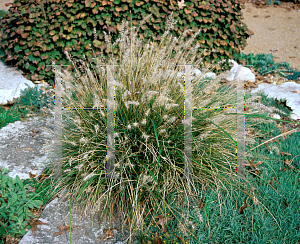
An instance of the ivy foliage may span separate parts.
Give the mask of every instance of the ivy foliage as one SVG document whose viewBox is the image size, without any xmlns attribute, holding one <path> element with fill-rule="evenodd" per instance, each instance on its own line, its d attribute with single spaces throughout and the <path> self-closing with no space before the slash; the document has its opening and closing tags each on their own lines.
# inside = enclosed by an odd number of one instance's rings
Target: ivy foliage
<svg viewBox="0 0 300 244">
<path fill-rule="evenodd" d="M 231 66 L 229 60 L 234 53 L 239 53 L 246 45 L 246 39 L 254 34 L 241 20 L 241 10 L 245 8 L 244 3 L 238 0 L 196 0 L 176 2 L 172 1 L 150 0 L 140 1 L 134 0 L 110 1 L 80 0 L 75 1 L 65 0 L 15 0 L 7 15 L 3 18 L 2 23 L 4 32 L 1 47 L 0 58 L 4 59 L 8 64 L 15 65 L 27 74 L 26 78 L 34 81 L 44 80 L 53 86 L 55 75 L 52 70 L 52 61 L 58 65 L 71 65 L 64 52 L 68 51 L 71 55 L 82 59 L 84 54 L 87 58 L 92 57 L 92 49 L 99 55 L 103 50 L 105 59 L 119 52 L 117 47 L 110 51 L 106 47 L 104 31 L 112 35 L 111 44 L 120 36 L 120 26 L 123 20 L 128 21 L 132 18 L 134 26 L 138 26 L 142 20 L 149 15 L 151 16 L 141 27 L 138 35 L 144 42 L 160 40 L 165 30 L 166 19 L 173 11 L 176 24 L 170 33 L 178 38 L 187 29 L 191 29 L 184 41 L 190 39 L 189 35 L 196 34 L 200 28 L 201 32 L 194 41 L 194 45 L 199 44 L 199 58 L 204 49 L 203 65 L 215 64 L 220 61 L 226 60 L 223 67 L 218 66 L 212 70 L 217 74 L 223 71 L 229 70 Z M 174 52 L 171 58 L 175 56 Z"/>
</svg>

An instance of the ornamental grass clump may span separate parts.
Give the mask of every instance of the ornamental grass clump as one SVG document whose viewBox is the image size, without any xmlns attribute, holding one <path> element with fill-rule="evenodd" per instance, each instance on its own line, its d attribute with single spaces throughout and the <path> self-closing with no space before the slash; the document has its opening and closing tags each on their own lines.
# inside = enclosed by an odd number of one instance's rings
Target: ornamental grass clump
<svg viewBox="0 0 300 244">
<path fill-rule="evenodd" d="M 121 38 L 116 41 L 120 46 L 121 53 L 118 60 L 112 54 L 109 62 L 97 58 L 96 72 L 92 72 L 86 63 L 81 60 L 83 74 L 81 74 L 67 52 L 66 55 L 75 67 L 75 78 L 68 72 L 58 72 L 64 81 L 63 98 L 63 107 L 80 108 L 63 112 L 62 150 L 63 154 L 60 166 L 62 177 L 52 185 L 65 195 L 70 193 L 77 206 L 82 206 L 82 212 L 94 214 L 99 212 L 99 217 L 106 220 L 108 212 L 110 217 L 114 208 L 122 212 L 131 231 L 144 228 L 143 221 L 151 210 L 154 215 L 166 215 L 173 212 L 167 203 L 173 193 L 192 196 L 197 184 L 208 184 L 213 187 L 229 192 L 228 188 L 241 191 L 255 200 L 255 190 L 246 179 L 239 181 L 236 177 L 236 135 L 236 109 L 220 110 L 193 109 L 192 114 L 192 124 L 193 146 L 191 167 L 193 171 L 190 180 L 179 178 L 184 176 L 184 140 L 185 96 L 184 77 L 177 76 L 179 72 L 185 72 L 185 67 L 176 65 L 194 64 L 192 71 L 202 60 L 195 56 L 198 46 L 193 47 L 188 53 L 184 52 L 198 33 L 185 43 L 175 46 L 178 40 L 166 36 L 174 24 L 171 17 L 168 21 L 168 29 L 162 37 L 160 44 L 149 43 L 141 48 L 141 41 L 135 39 L 137 32 L 131 27 L 131 40 L 126 35 L 128 31 L 128 23 L 121 25 Z M 203 79 L 209 68 L 205 68 L 201 76 L 194 77 L 192 81 L 193 93 L 192 99 L 193 107 L 236 107 L 236 89 L 233 83 L 228 86 L 221 85 L 220 81 L 226 74 L 221 74 L 207 83 Z M 107 64 L 114 65 L 111 74 L 114 78 L 115 99 L 114 128 L 115 150 L 114 178 L 106 179 L 107 145 L 107 78 Z M 254 144 L 254 140 L 250 136 L 245 138 L 247 143 Z M 109 52 L 112 52 L 112 47 L 105 34 Z M 180 40 L 184 38 L 189 30 L 185 30 Z M 171 60 L 170 55 L 175 50 L 175 57 Z"/>
</svg>

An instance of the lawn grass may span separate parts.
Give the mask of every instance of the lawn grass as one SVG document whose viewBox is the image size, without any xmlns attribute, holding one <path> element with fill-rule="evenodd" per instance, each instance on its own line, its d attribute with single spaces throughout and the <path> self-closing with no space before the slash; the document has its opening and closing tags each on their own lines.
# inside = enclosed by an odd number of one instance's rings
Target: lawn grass
<svg viewBox="0 0 300 244">
<path fill-rule="evenodd" d="M 183 239 L 189 243 L 300 243 L 300 193 L 299 189 L 300 185 L 299 175 L 300 153 L 298 139 L 300 135 L 299 131 L 284 138 L 280 137 L 266 145 L 257 148 L 253 150 L 259 157 L 247 158 L 246 163 L 253 161 L 254 164 L 261 162 L 257 167 L 260 173 L 255 175 L 247 175 L 258 189 L 257 199 L 267 208 L 260 207 L 248 198 L 246 203 L 250 206 L 245 208 L 242 215 L 239 210 L 245 200 L 245 195 L 240 193 L 229 197 L 223 190 L 217 191 L 208 187 L 205 192 L 201 192 L 199 200 L 199 208 L 190 210 L 190 219 L 195 227 L 190 229 L 191 234 L 187 234 Z M 169 221 L 167 225 L 169 235 L 163 233 L 160 225 L 156 226 L 149 221 L 152 217 L 150 213 L 145 222 L 147 227 L 151 226 L 149 233 L 138 234 L 138 243 L 153 243 L 154 236 L 157 232 L 164 243 L 184 243 L 178 240 L 184 236 L 185 231 L 179 228 L 173 220 Z M 20 108 L 23 104 L 19 103 L 7 110 L 0 108 L 0 128 L 15 121 L 26 118 L 28 113 L 37 112 L 31 105 Z M 45 196 L 46 186 L 38 183 L 36 179 L 21 180 L 25 184 L 35 188 L 35 194 L 41 194 L 34 199 L 42 201 L 44 206 L 50 202 L 55 193 Z M 270 120 L 258 125 L 264 130 L 264 136 L 256 139 L 256 146 L 268 139 L 281 134 L 280 128 Z M 289 114 L 290 111 L 278 102 L 261 94 L 261 103 L 268 106 L 274 106 Z M 171 198 L 168 203 L 175 208 L 182 209 L 179 205 L 183 201 L 170 203 L 175 199 Z M 11 232 L 12 236 L 20 238 L 25 234 L 24 233 Z M 5 243 L 3 234 L 0 238 L 0 243 Z M 0 222 L 5 223 L 5 219 L 1 218 Z M 183 219 L 180 214 L 176 218 Z M 7 171 L 1 170 L 3 175 Z M 204 203 L 200 204 L 200 198 Z M 246 167 L 249 169 L 254 167 Z"/>
</svg>

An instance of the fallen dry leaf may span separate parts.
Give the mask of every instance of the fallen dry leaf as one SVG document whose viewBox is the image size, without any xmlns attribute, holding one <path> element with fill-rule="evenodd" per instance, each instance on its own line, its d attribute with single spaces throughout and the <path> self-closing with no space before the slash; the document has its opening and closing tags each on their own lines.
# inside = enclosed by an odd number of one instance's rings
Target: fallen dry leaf
<svg viewBox="0 0 300 244">
<path fill-rule="evenodd" d="M 65 226 L 59 225 L 61 226 L 57 227 L 60 231 L 55 233 L 54 236 L 61 234 L 65 233 L 63 232 L 69 230 L 70 230 L 70 225 L 67 224 L 67 222 L 65 222 Z M 72 228 L 71 226 L 71 231 L 72 231 L 74 227 L 77 227 L 82 228 L 79 226 L 73 226 Z"/>
<path fill-rule="evenodd" d="M 262 164 L 264 162 L 260 162 L 259 160 L 259 162 L 255 164 L 252 163 L 252 165 L 250 162 L 251 166 L 252 166 L 256 169 L 258 165 Z"/>
<path fill-rule="evenodd" d="M 103 231 L 105 235 L 105 236 L 99 238 L 101 239 L 105 239 L 109 238 L 114 237 L 114 234 L 111 232 L 114 230 L 121 229 L 119 228 L 111 228 L 107 229 L 104 229 Z"/>
<path fill-rule="evenodd" d="M 291 165 L 291 160 L 286 159 L 285 164 L 290 168 L 288 169 L 293 169 L 291 170 L 295 169 L 295 167 Z M 287 169 L 286 168 L 286 170 L 287 170 Z M 284 171 L 285 171 L 285 170 L 284 169 Z"/>
<path fill-rule="evenodd" d="M 9 110 L 11 106 L 7 106 L 1 105 L 2 108 L 6 111 L 8 111 Z"/>
<path fill-rule="evenodd" d="M 29 171 L 30 178 L 34 178 L 38 175 L 37 174 L 33 174 L 30 172 Z"/>
<path fill-rule="evenodd" d="M 288 132 L 285 125 L 282 126 L 284 127 L 280 130 L 282 134 L 285 134 L 281 136 L 283 139 L 286 139 L 287 136 L 288 135 L 283 133 Z"/>
<path fill-rule="evenodd" d="M 263 162 L 260 161 L 255 164 L 253 163 L 255 159 L 254 157 L 252 161 L 253 162 L 248 163 L 250 164 L 245 164 L 245 166 L 251 166 L 255 168 L 251 170 L 255 172 L 255 174 L 260 174 L 261 172 L 259 168 L 258 170 L 257 166 L 263 163 Z"/>
<path fill-rule="evenodd" d="M 180 242 L 181 243 L 188 244 L 188 241 L 186 241 L 185 242 L 184 237 L 178 237 L 174 232 L 174 234 L 176 237 Z"/>
<path fill-rule="evenodd" d="M 45 174 L 43 173 L 38 176 L 38 180 L 40 181 L 46 178 L 47 178 L 49 177 Z"/>
<path fill-rule="evenodd" d="M 249 111 L 251 109 L 249 108 L 248 108 L 245 104 L 245 111 Z"/>
<path fill-rule="evenodd" d="M 275 177 L 269 181 L 267 181 L 267 183 L 272 185 L 272 182 L 274 182 L 278 184 L 278 182 Z"/>
<path fill-rule="evenodd" d="M 50 225 L 47 223 L 45 223 L 39 220 L 37 219 L 39 218 L 35 218 L 30 221 L 27 220 L 27 221 L 31 227 L 32 232 L 35 237 L 35 231 L 37 230 L 37 226 L 40 225 Z"/>
<path fill-rule="evenodd" d="M 163 215 L 158 215 L 160 216 L 155 216 L 155 218 L 159 218 L 159 220 L 156 224 L 155 226 L 157 226 L 159 223 L 162 227 L 162 232 L 168 232 L 167 226 L 166 225 L 168 221 L 174 218 L 175 217 L 169 217 L 163 218 Z"/>
<path fill-rule="evenodd" d="M 39 218 L 39 217 L 43 211 L 45 207 L 42 202 L 39 209 L 35 208 L 31 209 L 28 210 L 33 214 L 35 218 Z"/>
<path fill-rule="evenodd" d="M 18 238 L 12 237 L 10 234 L 6 236 L 5 240 L 5 244 L 18 244 L 22 238 Z"/>
<path fill-rule="evenodd" d="M 67 226 L 63 226 L 59 225 L 61 226 L 57 227 L 60 231 L 55 233 L 54 236 L 61 234 L 63 234 L 63 232 L 71 228 L 69 227 L 71 226 L 65 225 Z M 71 229 L 72 230 L 73 230 L 72 226 Z"/>
<path fill-rule="evenodd" d="M 292 154 L 288 153 L 288 149 L 287 152 L 280 152 L 281 155 L 289 155 L 292 156 L 290 155 Z"/>
<path fill-rule="evenodd" d="M 201 198 L 200 200 L 200 204 L 197 206 L 201 209 L 203 209 L 205 207 L 205 203 Z"/>
<path fill-rule="evenodd" d="M 156 232 L 156 236 L 154 238 L 153 243 L 156 244 L 163 244 L 163 242 L 159 237 L 158 232 Z"/>
<path fill-rule="evenodd" d="M 239 208 L 239 212 L 242 214 L 244 214 L 244 209 L 250 206 L 248 204 L 247 206 L 246 200 L 247 202 L 247 198 L 245 198 L 245 201 L 244 201 L 242 206 Z"/>
</svg>

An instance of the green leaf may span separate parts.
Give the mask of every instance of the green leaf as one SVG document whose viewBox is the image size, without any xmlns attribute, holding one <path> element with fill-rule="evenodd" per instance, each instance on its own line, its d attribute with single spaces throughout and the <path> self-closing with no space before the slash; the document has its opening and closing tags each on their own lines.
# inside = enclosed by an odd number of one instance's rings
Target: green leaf
<svg viewBox="0 0 300 244">
<path fill-rule="evenodd" d="M 32 203 L 29 203 L 27 204 L 28 208 L 33 209 L 34 207 Z"/>
<path fill-rule="evenodd" d="M 11 196 L 8 200 L 8 207 L 12 206 L 18 199 L 16 194 L 17 193 L 13 192 L 12 191 Z"/>
<path fill-rule="evenodd" d="M 16 183 L 18 183 L 22 191 L 23 189 L 24 191 L 24 185 L 22 179 L 21 181 L 18 175 L 16 177 Z"/>
<path fill-rule="evenodd" d="M 14 47 L 14 51 L 16 52 L 21 50 L 23 49 L 19 47 L 21 46 L 17 45 Z"/>
<path fill-rule="evenodd" d="M 101 46 L 101 42 L 97 40 L 94 40 L 93 42 L 94 46 L 98 47 Z"/>
<path fill-rule="evenodd" d="M 17 212 L 16 209 L 16 207 L 14 206 L 10 206 L 12 207 L 9 207 L 11 213 L 14 214 Z"/>
<path fill-rule="evenodd" d="M 0 215 L 3 217 L 1 218 L 8 219 L 7 215 L 4 213 L 3 212 L 1 209 L 0 207 Z"/>
<path fill-rule="evenodd" d="M 31 61 L 35 61 L 35 58 L 32 53 L 28 56 L 28 60 Z M 32 65 L 32 67 L 33 67 L 33 66 Z"/>
<path fill-rule="evenodd" d="M 28 210 L 27 217 L 28 217 L 34 218 L 35 216 L 29 211 Z M 27 218 L 27 219 L 28 219 L 29 218 Z"/>
<path fill-rule="evenodd" d="M 42 201 L 40 200 L 34 200 L 33 199 L 32 204 L 35 208 L 39 208 L 42 203 Z"/>
<path fill-rule="evenodd" d="M 4 234 L 8 234 L 8 232 L 7 227 L 2 226 L 0 222 L 0 236 L 3 236 Z"/>
<path fill-rule="evenodd" d="M 84 21 L 83 20 L 81 27 L 85 29 L 87 28 L 86 22 Z"/>
</svg>

